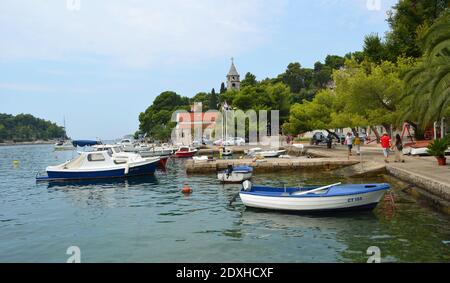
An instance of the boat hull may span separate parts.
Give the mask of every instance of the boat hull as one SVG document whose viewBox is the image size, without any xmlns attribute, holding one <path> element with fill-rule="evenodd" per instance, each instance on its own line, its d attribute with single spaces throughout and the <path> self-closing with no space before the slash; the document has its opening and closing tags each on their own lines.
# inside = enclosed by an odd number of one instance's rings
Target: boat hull
<svg viewBox="0 0 450 283">
<path fill-rule="evenodd" d="M 275 197 L 267 196 L 254 195 L 243 192 L 240 193 L 240 197 L 243 203 L 248 207 L 263 209 L 288 211 L 305 212 L 347 211 L 350 210 L 371 210 L 375 208 L 386 191 L 384 189 L 375 191 L 351 195 L 319 197 L 311 197 L 279 196 Z"/>
<path fill-rule="evenodd" d="M 197 152 L 176 152 L 175 155 L 176 157 L 181 158 L 189 158 L 193 157 L 196 153 Z"/>
<path fill-rule="evenodd" d="M 53 180 L 90 180 L 95 179 L 118 178 L 123 178 L 137 176 L 150 175 L 154 174 L 156 168 L 159 163 L 159 160 L 136 165 L 128 168 L 124 168 L 107 169 L 99 170 L 47 170 L 47 177 L 43 177 L 37 178 L 38 181 Z"/>
<path fill-rule="evenodd" d="M 160 168 L 165 169 L 169 158 L 168 156 L 161 156 L 159 161 L 158 166 Z"/>
<path fill-rule="evenodd" d="M 252 175 L 251 171 L 247 173 L 233 172 L 230 174 L 225 173 L 227 172 L 222 172 L 217 174 L 218 180 L 224 183 L 242 183 L 243 181 L 251 179 Z"/>
</svg>

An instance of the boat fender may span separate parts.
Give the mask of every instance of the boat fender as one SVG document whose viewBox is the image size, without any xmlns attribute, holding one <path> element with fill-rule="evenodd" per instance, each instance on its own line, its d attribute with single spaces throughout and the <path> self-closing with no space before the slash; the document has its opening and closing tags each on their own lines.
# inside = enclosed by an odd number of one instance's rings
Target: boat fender
<svg viewBox="0 0 450 283">
<path fill-rule="evenodd" d="M 127 164 L 125 168 L 125 173 L 124 171 L 125 175 L 128 175 L 129 171 L 129 165 Z"/>
<path fill-rule="evenodd" d="M 244 181 L 242 185 L 244 190 L 244 191 L 248 192 L 251 191 L 252 185 L 252 184 L 249 180 L 245 180 L 247 181 Z"/>
</svg>

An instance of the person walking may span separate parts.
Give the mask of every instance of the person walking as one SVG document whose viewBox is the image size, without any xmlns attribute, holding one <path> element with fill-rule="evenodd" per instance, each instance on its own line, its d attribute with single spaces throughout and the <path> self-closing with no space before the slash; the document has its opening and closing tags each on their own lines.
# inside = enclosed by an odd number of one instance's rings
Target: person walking
<svg viewBox="0 0 450 283">
<path fill-rule="evenodd" d="M 352 156 L 353 141 L 353 137 L 351 132 L 348 132 L 345 139 L 345 142 L 348 148 L 348 159 L 350 159 L 351 154 Z"/>
<path fill-rule="evenodd" d="M 355 143 L 357 155 L 360 155 L 361 137 L 360 139 L 358 132 L 357 134 L 356 132 L 354 140 L 354 145 Z"/>
<path fill-rule="evenodd" d="M 390 149 L 392 145 L 391 144 L 391 140 L 387 133 L 384 133 L 381 138 L 380 140 L 383 151 L 385 163 L 389 163 L 389 149 Z"/>
<path fill-rule="evenodd" d="M 404 163 L 406 161 L 402 158 L 402 154 L 403 146 L 402 140 L 399 134 L 398 133 L 395 137 L 395 141 L 393 147 L 392 145 L 391 149 L 394 150 L 395 156 L 395 161 L 393 162 L 400 162 Z"/>
</svg>

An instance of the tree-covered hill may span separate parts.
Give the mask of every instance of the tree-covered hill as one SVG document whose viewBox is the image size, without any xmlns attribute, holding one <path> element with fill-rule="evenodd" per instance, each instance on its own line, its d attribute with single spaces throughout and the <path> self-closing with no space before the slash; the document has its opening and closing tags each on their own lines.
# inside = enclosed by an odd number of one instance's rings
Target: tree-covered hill
<svg viewBox="0 0 450 283">
<path fill-rule="evenodd" d="M 56 124 L 46 120 L 35 117 L 29 114 L 20 114 L 15 116 L 13 115 L 0 113 L 0 142 L 11 141 L 18 142 L 42 140 L 56 139 L 61 138 L 66 136 L 64 128 L 56 125 Z"/>
</svg>

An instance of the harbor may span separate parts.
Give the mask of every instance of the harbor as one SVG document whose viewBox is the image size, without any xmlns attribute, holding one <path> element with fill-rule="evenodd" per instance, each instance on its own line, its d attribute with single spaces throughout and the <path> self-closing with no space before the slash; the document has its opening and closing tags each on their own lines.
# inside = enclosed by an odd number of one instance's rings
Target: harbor
<svg viewBox="0 0 450 283">
<path fill-rule="evenodd" d="M 6 146 L 0 149 L 1 163 L 10 165 L 0 172 L 1 200 L 2 204 L 0 253 L 2 261 L 16 261 L 31 262 L 39 254 L 39 261 L 50 262 L 66 261 L 67 243 L 78 246 L 85 251 L 82 256 L 83 262 L 176 262 L 193 261 L 197 262 L 226 261 L 249 262 L 253 261 L 272 262 L 367 262 L 366 249 L 376 244 L 383 251 L 382 262 L 445 262 L 450 260 L 450 255 L 448 247 L 450 219 L 430 206 L 417 201 L 414 196 L 402 190 L 408 185 L 394 179 L 386 179 L 380 176 L 355 179 L 336 175 L 331 171 L 299 170 L 294 174 L 290 171 L 254 173 L 252 183 L 276 186 L 283 184 L 289 186 L 345 183 L 390 182 L 396 202 L 383 198 L 374 212 L 319 216 L 290 214 L 248 209 L 237 199 L 230 207 L 229 202 L 240 189 L 241 184 L 221 184 L 214 174 L 186 174 L 185 167 L 188 160 L 175 158 L 169 159 L 166 170 L 157 170 L 154 176 L 114 180 L 53 183 L 36 183 L 33 178 L 36 171 L 42 170 L 49 164 L 56 164 L 72 158 L 73 152 L 54 152 L 51 145 Z M 184 183 L 188 183 L 193 192 L 187 196 L 180 192 Z M 21 162 L 16 166 L 12 166 L 13 159 Z M 39 238 L 35 236 L 46 230 Z"/>
<path fill-rule="evenodd" d="M 45 1 L 24 5 L 8 0 L 1 4 L 2 36 L 0 102 L 0 263 L 173 263 L 145 271 L 152 276 L 172 279 L 266 279 L 299 278 L 303 268 L 277 267 L 277 263 L 450 263 L 450 0 L 274 1 L 145 1 L 101 1 L 68 0 L 61 5 Z M 313 274 L 318 270 L 305 267 Z"/>
</svg>

